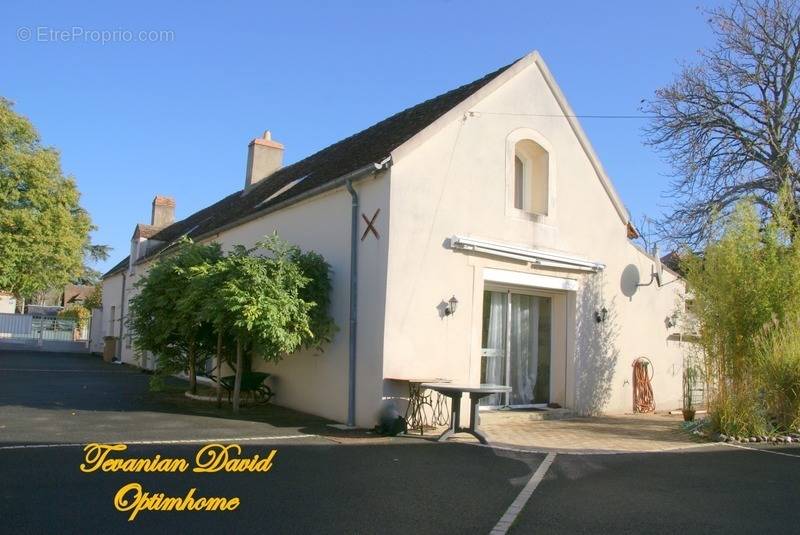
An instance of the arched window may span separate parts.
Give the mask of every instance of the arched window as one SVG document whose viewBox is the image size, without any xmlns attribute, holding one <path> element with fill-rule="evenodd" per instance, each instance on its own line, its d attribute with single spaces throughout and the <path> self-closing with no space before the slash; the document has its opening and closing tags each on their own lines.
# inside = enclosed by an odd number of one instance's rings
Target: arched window
<svg viewBox="0 0 800 535">
<path fill-rule="evenodd" d="M 547 215 L 549 199 L 549 154 L 545 149 L 533 141 L 525 139 L 515 143 L 514 168 L 514 208 L 539 215 Z"/>
</svg>

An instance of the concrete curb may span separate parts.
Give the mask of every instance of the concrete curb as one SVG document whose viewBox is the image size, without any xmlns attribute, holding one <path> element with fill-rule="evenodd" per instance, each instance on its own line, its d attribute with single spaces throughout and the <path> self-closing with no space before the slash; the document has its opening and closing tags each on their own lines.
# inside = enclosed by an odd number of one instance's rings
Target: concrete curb
<svg viewBox="0 0 800 535">
<path fill-rule="evenodd" d="M 540 448 L 528 448 L 520 446 L 510 445 L 500 443 L 484 445 L 484 444 L 469 442 L 449 442 L 453 444 L 462 444 L 472 446 L 488 448 L 500 451 L 505 451 L 517 453 L 545 454 L 556 453 L 559 455 L 613 455 L 636 454 L 671 453 L 677 453 L 683 451 L 696 449 L 713 446 L 718 446 L 721 444 L 715 442 L 701 443 L 689 445 L 682 445 L 664 449 L 620 450 L 580 449 Z"/>
<path fill-rule="evenodd" d="M 194 400 L 212 402 L 217 402 L 217 396 L 207 396 L 203 395 L 193 394 L 188 391 L 185 391 L 184 394 L 186 397 Z M 222 400 L 223 404 L 228 402 L 225 396 L 223 396 Z"/>
</svg>

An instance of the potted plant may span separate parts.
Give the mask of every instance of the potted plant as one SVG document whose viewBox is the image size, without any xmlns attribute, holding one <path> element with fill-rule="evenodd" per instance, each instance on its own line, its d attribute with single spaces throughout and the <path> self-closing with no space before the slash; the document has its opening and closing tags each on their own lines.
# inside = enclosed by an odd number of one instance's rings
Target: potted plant
<svg viewBox="0 0 800 535">
<path fill-rule="evenodd" d="M 683 405 L 682 410 L 684 421 L 690 422 L 694 420 L 696 411 L 693 402 L 693 392 L 695 389 L 697 377 L 697 371 L 692 365 L 684 370 L 683 379 Z"/>
</svg>

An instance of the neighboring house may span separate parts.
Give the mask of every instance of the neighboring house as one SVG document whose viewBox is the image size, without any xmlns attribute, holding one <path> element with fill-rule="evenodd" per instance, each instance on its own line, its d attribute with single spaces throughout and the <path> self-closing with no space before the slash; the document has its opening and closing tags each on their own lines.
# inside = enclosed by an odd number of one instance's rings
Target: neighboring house
<svg viewBox="0 0 800 535">
<path fill-rule="evenodd" d="M 67 284 L 64 289 L 62 297 L 62 306 L 67 307 L 71 305 L 82 305 L 84 302 L 94 290 L 94 285 L 85 285 Z"/>
<path fill-rule="evenodd" d="M 31 300 L 32 303 L 38 306 L 53 307 L 61 307 L 63 304 L 63 295 L 64 297 L 63 289 L 59 288 L 55 288 L 36 294 Z"/>
<path fill-rule="evenodd" d="M 63 289 L 53 289 L 41 293 L 34 298 L 32 303 L 25 304 L 25 313 L 49 316 L 55 315 L 61 310 L 72 305 L 78 305 L 82 304 L 94 289 L 94 285 L 88 285 L 66 284 Z M 14 297 L 10 294 L 5 294 L 0 291 L 0 312 L 4 312 L 8 305 L 4 303 L 4 295 L 7 295 L 6 301 Z"/>
<path fill-rule="evenodd" d="M 283 146 L 266 136 L 250 143 L 244 188 L 176 223 L 173 201 L 159 196 L 154 200 L 151 224 L 136 226 L 129 256 L 103 276 L 106 332 L 129 340 L 124 323 L 133 286 L 157 255 L 185 234 L 198 241 L 218 241 L 227 249 L 236 244 L 251 245 L 273 231 L 301 247 L 322 253 L 333 268 L 332 314 L 341 330 L 322 355 L 309 351 L 290 356 L 276 366 L 255 361 L 254 367 L 275 373 L 277 403 L 342 422 L 350 419 L 360 426 L 372 426 L 383 402 L 406 395 L 407 385 L 394 379 L 444 378 L 461 383 L 508 383 L 514 391 L 507 399 L 489 398 L 487 404 L 526 406 L 552 403 L 584 413 L 632 411 L 632 361 L 645 356 L 653 362 L 653 388 L 658 408 L 677 408 L 681 399 L 682 347 L 668 319 L 679 306 L 684 284 L 673 272 L 665 271 L 661 287 L 650 279 L 656 261 L 629 241 L 637 235 L 628 214 L 558 86 L 539 55 L 535 52 L 478 80 L 406 110 L 290 166 L 282 167 Z M 134 352 L 125 341 L 120 347 L 123 362 L 136 362 Z M 350 357 L 355 359 L 355 384 L 349 380 Z M 348 409 L 349 392 L 354 393 L 353 411 Z M 358 291 L 351 318 L 349 301 Z"/>
<path fill-rule="evenodd" d="M 63 308 L 62 306 L 58 305 L 38 305 L 30 304 L 26 306 L 26 313 L 30 315 L 38 316 L 51 317 L 55 318 L 58 314 Z"/>
<path fill-rule="evenodd" d="M 0 313 L 15 314 L 17 301 L 13 294 L 6 292 L 0 291 Z"/>
</svg>

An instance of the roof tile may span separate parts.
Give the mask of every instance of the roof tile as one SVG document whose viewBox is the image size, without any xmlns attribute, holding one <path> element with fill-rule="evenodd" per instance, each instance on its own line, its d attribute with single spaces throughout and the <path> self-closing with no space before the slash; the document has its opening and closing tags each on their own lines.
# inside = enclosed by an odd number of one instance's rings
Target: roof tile
<svg viewBox="0 0 800 535">
<path fill-rule="evenodd" d="M 149 258 L 182 236 L 197 237 L 207 234 L 252 213 L 289 200 L 367 165 L 381 161 L 389 156 L 391 152 L 479 90 L 510 67 L 512 63 L 470 83 L 402 111 L 358 133 L 327 147 L 304 159 L 278 170 L 265 180 L 260 181 L 243 195 L 241 190 L 233 193 L 209 206 L 147 237 L 164 242 L 161 246 L 152 249 L 137 263 Z M 127 258 L 104 274 L 104 278 L 121 271 L 128 262 Z M 285 187 L 294 181 L 298 182 L 292 187 Z"/>
</svg>

